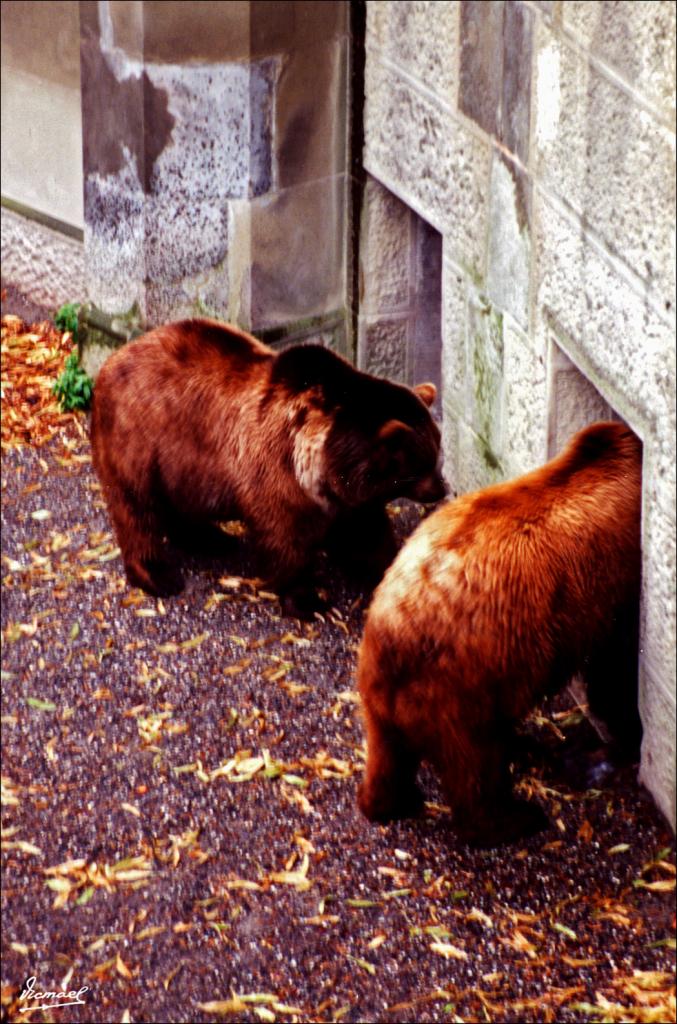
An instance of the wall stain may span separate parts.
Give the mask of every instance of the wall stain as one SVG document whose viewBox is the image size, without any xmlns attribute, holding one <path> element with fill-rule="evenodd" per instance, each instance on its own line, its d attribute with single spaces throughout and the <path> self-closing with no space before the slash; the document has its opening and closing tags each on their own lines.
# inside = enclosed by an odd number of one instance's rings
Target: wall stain
<svg viewBox="0 0 677 1024">
<path fill-rule="evenodd" d="M 85 175 L 98 174 L 105 177 L 119 173 L 128 163 L 125 147 L 135 160 L 143 191 L 148 195 L 152 190 L 154 164 L 170 141 L 175 121 L 168 109 L 168 95 L 166 90 L 155 87 L 145 71 L 138 77 L 130 77 L 120 82 L 112 72 L 101 50 L 99 37 L 90 29 L 83 31 L 81 46 L 82 111 L 83 123 L 83 162 Z"/>
</svg>

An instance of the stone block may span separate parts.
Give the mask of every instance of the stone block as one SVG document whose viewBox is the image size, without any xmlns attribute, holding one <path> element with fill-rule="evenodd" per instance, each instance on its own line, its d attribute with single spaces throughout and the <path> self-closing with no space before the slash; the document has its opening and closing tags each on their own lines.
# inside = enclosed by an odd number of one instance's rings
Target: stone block
<svg viewBox="0 0 677 1024">
<path fill-rule="evenodd" d="M 443 408 L 442 428 L 443 476 L 449 487 L 449 495 L 450 499 L 457 497 L 461 492 L 459 485 L 459 472 L 458 468 L 459 456 L 459 422 L 455 409 L 445 404 Z"/>
<path fill-rule="evenodd" d="M 231 64 L 180 67 L 157 65 L 148 68 L 148 75 L 154 89 L 166 93 L 174 122 L 169 139 L 155 158 L 150 178 L 151 191 L 178 201 L 181 196 L 186 203 L 205 196 L 217 196 L 222 199 L 262 195 L 271 187 L 272 111 L 275 68 L 273 61 L 259 61 L 249 65 Z"/>
<path fill-rule="evenodd" d="M 272 117 L 274 62 L 265 60 L 249 64 L 189 65 L 134 65 L 109 48 L 105 35 L 97 36 L 95 26 L 85 23 L 81 51 L 83 89 L 84 175 L 99 174 L 107 177 L 118 174 L 126 165 L 132 166 L 145 192 L 169 196 L 183 195 L 187 201 L 207 195 L 234 197 L 263 194 L 271 184 Z"/>
<path fill-rule="evenodd" d="M 637 3 L 632 0 L 617 0 L 611 3 L 590 3 L 585 0 L 566 0 L 563 4 L 563 20 L 565 28 L 575 34 L 579 43 L 608 65 L 647 98 L 675 116 L 675 51 L 676 5 L 668 2 Z"/>
<path fill-rule="evenodd" d="M 529 161 L 531 76 L 533 41 L 533 15 L 531 10 L 521 3 L 507 2 L 504 8 L 503 37 L 503 79 L 502 83 L 499 140 L 526 165 Z"/>
<path fill-rule="evenodd" d="M 459 108 L 464 114 L 479 125 L 488 134 L 498 138 L 503 70 L 503 2 L 482 2 L 478 0 L 465 0 L 461 5 L 461 36 Z"/>
<path fill-rule="evenodd" d="M 123 313 L 136 303 L 145 318 L 145 224 L 144 215 L 145 197 L 133 167 L 127 166 L 115 175 L 105 176 L 93 174 L 85 178 L 84 201 L 86 219 L 84 233 L 86 265 L 87 297 L 99 308 L 107 313 Z"/>
<path fill-rule="evenodd" d="M 458 494 L 473 492 L 505 479 L 506 473 L 499 459 L 483 438 L 479 436 L 463 421 L 458 420 L 458 454 L 454 487 Z"/>
<path fill-rule="evenodd" d="M 366 314 L 408 309 L 410 304 L 410 275 L 412 236 L 411 210 L 373 177 L 367 176 L 363 195 L 362 218 L 360 237 L 360 308 Z"/>
<path fill-rule="evenodd" d="M 228 268 L 224 263 L 191 276 L 187 275 L 176 281 L 150 281 L 146 284 L 144 301 L 145 305 L 145 320 L 148 326 L 159 324 L 173 320 L 197 316 L 210 316 L 228 321 L 240 322 L 232 313 L 230 298 Z"/>
<path fill-rule="evenodd" d="M 3 279 L 13 284 L 37 304 L 55 310 L 66 302 L 83 301 L 86 296 L 84 247 L 82 242 L 68 237 L 36 222 L 23 217 L 3 207 L 0 211 L 2 262 Z"/>
<path fill-rule="evenodd" d="M 455 105 L 458 82 L 459 4 L 448 0 L 413 0 L 413 2 L 399 3 L 367 3 L 367 38 L 382 50 L 384 55 L 415 77 L 448 104 Z"/>
<path fill-rule="evenodd" d="M 539 182 L 567 202 L 599 236 L 610 252 L 626 263 L 669 310 L 675 301 L 675 243 L 674 218 L 665 214 L 675 209 L 675 135 L 629 97 L 627 92 L 600 73 L 587 59 L 556 38 L 545 25 L 540 25 L 536 85 L 537 108 L 535 158 L 535 169 Z"/>
<path fill-rule="evenodd" d="M 275 143 L 278 187 L 285 188 L 295 184 L 343 172 L 346 165 L 346 118 L 345 87 L 347 72 L 348 49 L 345 39 L 327 40 L 319 37 L 310 60 L 308 51 L 295 49 L 286 54 L 280 65 L 275 90 Z"/>
<path fill-rule="evenodd" d="M 661 311 L 649 302 L 640 284 L 607 258 L 603 251 L 587 237 L 576 220 L 537 190 L 534 195 L 534 230 L 535 264 L 538 268 L 536 295 L 537 336 L 552 331 L 582 371 L 612 402 L 614 408 L 629 424 L 644 423 L 655 434 L 659 423 L 675 423 L 674 323 L 664 321 Z"/>
<path fill-rule="evenodd" d="M 485 270 L 487 213 L 486 206 L 490 165 L 490 148 L 426 96 L 420 93 L 394 70 L 381 62 L 376 53 L 368 51 L 366 70 L 365 133 L 365 167 L 443 235 L 453 259 L 474 276 L 483 279 Z"/>
<path fill-rule="evenodd" d="M 530 269 L 531 241 L 530 234 L 531 210 L 531 182 L 528 176 L 497 153 L 493 157 L 490 194 L 487 292 L 493 304 L 513 317 L 524 331 L 529 329 Z"/>
<path fill-rule="evenodd" d="M 524 163 L 528 163 L 533 12 L 522 4 L 480 0 L 464 0 L 461 4 L 460 24 L 461 28 L 460 83 L 458 98 L 458 108 L 486 132 L 499 140 Z"/>
<path fill-rule="evenodd" d="M 229 250 L 228 205 L 224 199 L 212 197 L 190 202 L 183 201 L 175 194 L 169 196 L 155 195 L 145 196 L 143 207 L 145 270 L 147 280 L 151 282 L 177 282 L 226 262 Z"/>
<path fill-rule="evenodd" d="M 675 518 L 675 507 L 677 491 L 677 465 L 674 452 L 675 430 L 674 420 L 666 419 L 657 425 L 658 429 L 651 433 L 644 451 L 644 500 L 649 508 L 662 510 L 667 517 Z"/>
<path fill-rule="evenodd" d="M 409 341 L 409 319 L 407 314 L 377 317 L 360 317 L 358 331 L 358 366 L 367 372 L 403 383 L 407 382 L 407 357 Z"/>
<path fill-rule="evenodd" d="M 524 334 L 506 317 L 503 322 L 504 354 L 504 429 L 502 457 L 505 466 L 511 475 L 520 475 L 541 465 L 547 460 L 547 442 L 548 430 L 546 370 L 544 356 L 535 351 L 529 338 Z"/>
<path fill-rule="evenodd" d="M 643 511 L 643 585 L 644 607 L 644 641 L 642 659 L 652 677 L 657 680 L 666 680 L 674 677 L 676 643 L 675 566 L 676 531 L 673 499 L 671 508 L 660 507 L 645 500 Z"/>
<path fill-rule="evenodd" d="M 345 300 L 345 260 L 342 227 L 344 223 L 346 191 L 346 178 L 342 175 L 293 187 L 272 195 L 259 198 L 251 202 L 251 303 L 252 329 L 276 326 L 306 317 L 328 313 L 343 308 Z"/>
<path fill-rule="evenodd" d="M 228 290 L 226 319 L 247 329 L 251 329 L 251 213 L 249 200 L 244 199 L 229 201 L 228 234 L 229 238 L 227 268 Z"/>
<path fill-rule="evenodd" d="M 465 415 L 467 402 L 466 381 L 466 346 L 465 342 L 467 323 L 467 289 L 466 280 L 462 272 L 445 258 L 442 269 L 442 293 L 443 297 L 442 334 L 443 343 L 442 362 L 443 402 L 445 410 L 451 410 L 457 415 Z"/>
<path fill-rule="evenodd" d="M 651 793 L 660 809 L 674 830 L 676 822 L 674 758 L 675 754 L 675 727 L 676 707 L 674 697 L 663 681 L 657 680 L 645 673 L 640 688 L 640 712 L 643 724 L 643 735 L 640 780 Z M 673 683 L 674 687 L 674 665 L 673 661 Z"/>
<path fill-rule="evenodd" d="M 467 365 L 466 377 L 467 381 L 469 409 L 469 422 L 475 434 L 479 436 L 493 455 L 497 456 L 502 450 L 503 387 L 504 365 L 503 316 L 482 296 L 472 295 L 468 304 Z"/>
</svg>

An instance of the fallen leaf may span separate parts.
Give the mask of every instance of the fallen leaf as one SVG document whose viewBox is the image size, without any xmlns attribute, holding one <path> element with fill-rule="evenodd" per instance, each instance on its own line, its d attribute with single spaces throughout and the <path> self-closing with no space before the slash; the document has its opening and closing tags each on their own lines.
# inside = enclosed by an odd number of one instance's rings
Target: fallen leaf
<svg viewBox="0 0 677 1024">
<path fill-rule="evenodd" d="M 447 959 L 451 959 L 468 960 L 468 955 L 465 951 L 450 943 L 446 942 L 437 941 L 430 944 L 430 948 L 433 952 L 437 953 Z"/>
</svg>

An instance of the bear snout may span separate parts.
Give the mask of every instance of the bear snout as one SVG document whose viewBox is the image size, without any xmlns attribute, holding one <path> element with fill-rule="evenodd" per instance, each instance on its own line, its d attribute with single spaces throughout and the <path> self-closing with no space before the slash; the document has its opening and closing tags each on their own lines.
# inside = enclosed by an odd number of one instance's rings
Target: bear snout
<svg viewBox="0 0 677 1024">
<path fill-rule="evenodd" d="M 425 503 L 432 503 L 440 501 L 448 495 L 449 491 L 448 486 L 439 472 L 436 472 L 417 482 L 414 486 L 410 496 L 413 500 Z"/>
</svg>

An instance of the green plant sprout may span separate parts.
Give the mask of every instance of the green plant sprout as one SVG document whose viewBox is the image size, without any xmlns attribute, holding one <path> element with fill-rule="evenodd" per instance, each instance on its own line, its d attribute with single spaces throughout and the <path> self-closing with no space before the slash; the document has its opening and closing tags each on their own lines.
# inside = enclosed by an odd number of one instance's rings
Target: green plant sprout
<svg viewBox="0 0 677 1024">
<path fill-rule="evenodd" d="M 72 334 L 74 341 L 78 341 L 78 315 L 79 303 L 66 303 L 59 308 L 55 315 L 55 324 L 58 329 L 63 332 L 67 331 Z"/>
<path fill-rule="evenodd" d="M 52 391 L 57 398 L 63 411 L 86 410 L 90 404 L 94 386 L 94 382 L 79 364 L 77 352 L 73 351 L 67 358 L 63 372 L 53 386 Z M 70 332 L 76 342 L 78 331 L 78 303 L 68 303 L 61 306 L 55 316 L 55 325 L 59 330 Z"/>
</svg>

